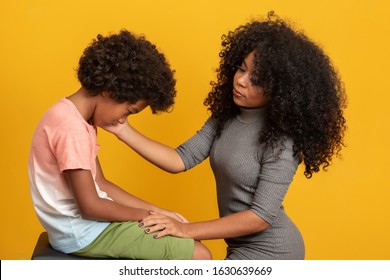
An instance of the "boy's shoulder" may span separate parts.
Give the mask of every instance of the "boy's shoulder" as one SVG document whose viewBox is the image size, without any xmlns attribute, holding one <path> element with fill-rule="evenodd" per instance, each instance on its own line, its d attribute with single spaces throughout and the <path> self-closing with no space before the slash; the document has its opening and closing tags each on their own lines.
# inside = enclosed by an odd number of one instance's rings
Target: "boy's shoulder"
<svg viewBox="0 0 390 280">
<path fill-rule="evenodd" d="M 54 104 L 46 111 L 42 117 L 41 122 L 45 127 L 51 127 L 61 129 L 73 127 L 75 130 L 77 126 L 85 126 L 86 122 L 85 122 L 75 106 L 71 101 L 65 98 L 62 98 Z"/>
<path fill-rule="evenodd" d="M 75 110 L 77 110 L 75 106 L 71 101 L 64 97 L 65 98 L 62 98 L 55 103 L 48 109 L 46 113 L 50 113 L 51 114 L 56 115 L 56 113 L 60 114 L 64 112 L 71 112 Z"/>
</svg>

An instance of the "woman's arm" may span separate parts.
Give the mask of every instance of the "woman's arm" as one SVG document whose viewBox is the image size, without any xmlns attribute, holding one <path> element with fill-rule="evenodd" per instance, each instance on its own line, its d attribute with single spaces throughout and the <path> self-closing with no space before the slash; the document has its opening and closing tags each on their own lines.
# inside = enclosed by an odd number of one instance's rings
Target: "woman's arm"
<svg viewBox="0 0 390 280">
<path fill-rule="evenodd" d="M 190 223 L 180 223 L 166 216 L 158 214 L 148 216 L 141 220 L 140 225 L 142 227 L 151 227 L 145 231 L 148 233 L 152 233 L 159 231 L 155 234 L 155 238 L 159 238 L 163 236 L 170 235 L 185 238 L 190 238 L 202 240 L 209 239 L 213 239 L 230 238 L 242 236 L 262 231 L 268 228 L 269 224 L 251 211 L 252 210 L 246 210 L 225 217 L 209 221 Z"/>
<path fill-rule="evenodd" d="M 184 143 L 175 149 L 155 141 L 146 137 L 133 128 L 127 121 L 124 123 L 102 127 L 109 132 L 114 133 L 119 139 L 125 143 L 148 161 L 166 171 L 173 173 L 177 173 L 192 168 L 203 161 L 208 157 L 216 135 L 216 126 L 214 121 L 210 117 L 199 131 Z"/>
<path fill-rule="evenodd" d="M 145 136 L 139 132 L 135 129 L 126 121 L 126 122 L 122 124 L 118 123 L 117 125 L 104 127 L 103 128 L 108 131 L 115 134 L 118 138 L 125 143 L 136 152 L 145 159 L 160 168 L 168 172 L 173 173 L 178 173 L 184 171 L 185 167 L 183 162 L 181 158 L 174 148 L 168 146 L 160 143 L 149 138 Z"/>
<path fill-rule="evenodd" d="M 152 226 L 149 232 L 154 232 L 163 229 L 165 224 L 165 230 L 157 233 L 156 237 L 168 235 L 172 235 L 180 237 L 189 237 L 197 239 L 207 239 L 230 238 L 242 236 L 262 231 L 267 229 L 277 216 L 285 196 L 298 166 L 298 161 L 293 152 L 293 142 L 290 140 L 284 142 L 284 149 L 280 151 L 272 149 L 267 150 L 261 157 L 261 171 L 256 191 L 254 195 L 250 209 L 232 214 L 215 220 L 186 224 L 181 224 L 161 215 L 150 215 L 142 220 L 141 226 Z"/>
</svg>

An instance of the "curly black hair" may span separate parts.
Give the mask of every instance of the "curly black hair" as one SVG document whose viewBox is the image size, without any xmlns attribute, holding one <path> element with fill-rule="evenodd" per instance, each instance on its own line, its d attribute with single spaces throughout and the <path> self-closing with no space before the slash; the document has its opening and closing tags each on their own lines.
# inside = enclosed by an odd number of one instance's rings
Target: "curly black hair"
<svg viewBox="0 0 390 280">
<path fill-rule="evenodd" d="M 106 37 L 99 34 L 85 50 L 79 61 L 78 73 L 78 78 L 82 86 L 94 95 L 104 92 L 108 92 L 111 98 L 120 103 L 128 101 L 134 103 L 141 99 L 147 100 L 154 114 L 159 111 L 168 111 L 170 107 L 174 104 L 174 99 L 176 95 L 174 72 L 166 60 L 164 55 L 157 50 L 156 46 L 147 40 L 142 36 L 137 36 L 126 30 L 121 30 L 118 34 L 114 34 Z"/>
<path fill-rule="evenodd" d="M 346 127 L 346 121 L 343 115 L 343 111 L 346 107 L 346 98 L 344 85 L 329 58 L 317 44 L 312 41 L 301 31 L 296 30 L 288 23 L 270 12 L 265 20 L 253 20 L 222 36 L 222 49 L 219 55 L 221 59 L 217 74 L 217 82 L 211 82 L 212 89 L 204 103 L 217 121 L 217 135 L 220 135 L 226 121 L 239 113 L 239 107 L 233 102 L 233 78 L 237 68 L 248 54 L 254 51 L 254 70 L 250 82 L 263 88 L 264 93 L 268 100 L 265 126 L 259 136 L 259 141 L 266 147 L 274 148 L 287 137 L 291 138 L 294 143 L 294 153 L 305 166 L 304 175 L 309 178 L 322 167 L 325 170 L 331 164 L 333 156 L 338 156 L 344 144 L 343 140 Z"/>
</svg>

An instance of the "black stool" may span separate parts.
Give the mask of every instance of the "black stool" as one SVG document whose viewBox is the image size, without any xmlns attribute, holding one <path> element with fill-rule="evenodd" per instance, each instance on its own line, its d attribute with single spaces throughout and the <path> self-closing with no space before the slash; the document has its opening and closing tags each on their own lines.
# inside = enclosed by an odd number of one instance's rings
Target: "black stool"
<svg viewBox="0 0 390 280">
<path fill-rule="evenodd" d="M 91 259 L 93 258 L 89 258 L 78 256 L 67 254 L 65 254 L 52 248 L 49 242 L 47 232 L 42 232 L 39 237 L 33 253 L 31 259 L 34 260 L 84 260 Z"/>
</svg>

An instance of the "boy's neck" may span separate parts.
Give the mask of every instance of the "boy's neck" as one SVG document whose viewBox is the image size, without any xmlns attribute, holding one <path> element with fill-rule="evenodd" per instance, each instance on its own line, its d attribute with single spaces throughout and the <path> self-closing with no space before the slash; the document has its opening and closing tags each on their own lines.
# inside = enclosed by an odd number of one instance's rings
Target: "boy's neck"
<svg viewBox="0 0 390 280">
<path fill-rule="evenodd" d="M 66 98 L 72 102 L 85 120 L 88 122 L 91 118 L 94 112 L 97 100 L 98 96 L 100 95 L 94 96 L 88 93 L 88 92 L 85 88 L 81 87 L 78 91 L 71 95 L 67 97 Z"/>
</svg>

